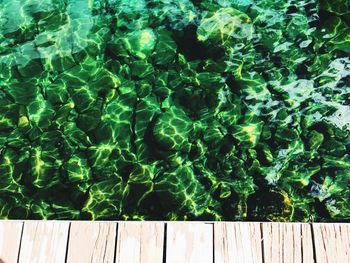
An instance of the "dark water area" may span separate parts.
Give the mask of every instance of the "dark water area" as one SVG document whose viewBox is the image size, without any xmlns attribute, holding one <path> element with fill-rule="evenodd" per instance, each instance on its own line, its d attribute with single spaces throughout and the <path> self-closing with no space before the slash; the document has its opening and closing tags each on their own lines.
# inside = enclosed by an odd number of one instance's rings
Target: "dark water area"
<svg viewBox="0 0 350 263">
<path fill-rule="evenodd" d="M 321 221 L 350 221 L 350 0 L 308 0 L 88 0 L 0 0 L 0 219 L 166 220 Z"/>
</svg>

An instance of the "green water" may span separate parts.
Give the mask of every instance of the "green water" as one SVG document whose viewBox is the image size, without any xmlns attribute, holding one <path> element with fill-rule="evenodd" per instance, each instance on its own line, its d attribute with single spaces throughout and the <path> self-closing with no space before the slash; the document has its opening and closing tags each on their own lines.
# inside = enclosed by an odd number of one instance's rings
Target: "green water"
<svg viewBox="0 0 350 263">
<path fill-rule="evenodd" d="M 202 0 L 14 0 L 8 1 L 0 0 L 0 218 L 43 219 L 201 220 L 338 221 L 350 221 L 350 0 L 344 0 Z"/>
</svg>

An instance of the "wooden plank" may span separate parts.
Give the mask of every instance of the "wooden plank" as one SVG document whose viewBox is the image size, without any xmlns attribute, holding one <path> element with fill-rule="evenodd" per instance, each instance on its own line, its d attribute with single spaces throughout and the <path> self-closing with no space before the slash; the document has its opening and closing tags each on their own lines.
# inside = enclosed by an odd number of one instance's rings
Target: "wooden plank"
<svg viewBox="0 0 350 263">
<path fill-rule="evenodd" d="M 312 239 L 310 227 L 308 224 L 291 223 L 262 223 L 263 235 L 263 240 L 264 256 L 265 262 L 277 263 L 281 262 L 288 263 L 288 262 L 292 263 L 313 262 L 312 245 Z"/>
<path fill-rule="evenodd" d="M 303 224 L 300 224 L 301 233 L 300 237 L 301 239 L 302 257 L 302 261 L 303 263 L 314 262 L 314 253 L 313 249 L 312 232 L 310 224 L 305 223 L 301 223 Z M 296 232 L 295 234 L 295 238 L 298 238 L 298 234 Z"/>
<path fill-rule="evenodd" d="M 234 262 L 241 263 L 259 263 L 263 262 L 262 257 L 262 248 L 261 238 L 260 223 L 246 223 L 237 222 L 233 223 L 229 222 L 219 222 L 214 224 L 215 262 L 226 263 L 230 263 Z"/>
<path fill-rule="evenodd" d="M 343 246 L 343 255 L 345 262 L 350 262 L 350 224 L 339 224 L 341 234 L 341 238 Z"/>
<path fill-rule="evenodd" d="M 213 224 L 209 223 L 179 222 L 176 222 L 167 224 L 166 253 L 166 263 L 197 263 L 199 262 L 204 263 L 213 263 Z"/>
<path fill-rule="evenodd" d="M 116 255 L 116 263 L 163 263 L 164 222 L 120 222 L 117 232 L 117 222 L 88 222 L 38 221 L 0 221 L 0 263 L 31 262 L 46 263 L 55 262 L 65 262 L 67 253 L 67 263 L 84 262 L 113 262 Z M 168 222 L 167 226 L 166 241 L 166 263 L 173 263 L 212 263 L 215 255 L 215 262 L 226 263 L 241 262 L 256 263 L 267 262 L 271 263 L 278 262 L 314 262 L 312 237 L 310 224 L 284 223 L 217 222 L 213 223 L 197 222 Z M 328 223 L 312 223 L 316 253 L 315 257 L 317 262 L 350 262 L 350 224 Z M 264 241 L 261 245 L 261 233 Z M 116 245 L 116 236 L 118 240 Z"/>
<path fill-rule="evenodd" d="M 67 257 L 67 262 L 69 263 L 84 262 L 113 263 L 114 261 L 115 244 L 117 228 L 117 222 L 86 222 L 76 221 L 71 223 Z"/>
<path fill-rule="evenodd" d="M 318 263 L 339 262 L 350 262 L 350 225 L 346 224 L 332 223 L 333 224 L 325 223 L 313 223 L 314 237 L 315 246 L 316 254 L 316 260 Z"/>
<path fill-rule="evenodd" d="M 21 221 L 0 221 L 0 262 L 13 263 L 17 262 L 19 252 L 21 236 L 22 232 L 23 222 Z"/>
<path fill-rule="evenodd" d="M 20 251 L 19 262 L 54 263 L 63 263 L 65 259 L 67 242 L 69 229 L 69 222 L 47 221 L 25 221 L 24 225 Z"/>
<path fill-rule="evenodd" d="M 162 263 L 163 255 L 164 229 L 164 223 L 144 222 L 122 222 L 118 224 L 117 252 L 116 257 L 116 263 Z"/>
</svg>

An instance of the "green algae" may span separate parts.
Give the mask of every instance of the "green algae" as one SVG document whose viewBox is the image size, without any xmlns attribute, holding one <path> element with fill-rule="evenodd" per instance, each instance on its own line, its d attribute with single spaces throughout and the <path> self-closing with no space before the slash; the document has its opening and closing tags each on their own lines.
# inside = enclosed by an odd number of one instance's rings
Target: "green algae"
<svg viewBox="0 0 350 263">
<path fill-rule="evenodd" d="M 203 220 L 350 221 L 350 57 L 350 16 L 349 1 L 283 0 L 155 0 L 149 1 L 101 0 L 43 0 L 15 0 L 0 2 L 0 218 L 42 219 Z"/>
</svg>

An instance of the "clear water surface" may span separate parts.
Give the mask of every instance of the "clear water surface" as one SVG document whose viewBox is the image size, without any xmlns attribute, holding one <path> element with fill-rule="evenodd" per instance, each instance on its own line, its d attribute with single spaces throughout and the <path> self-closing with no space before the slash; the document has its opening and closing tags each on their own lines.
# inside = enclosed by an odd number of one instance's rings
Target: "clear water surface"
<svg viewBox="0 0 350 263">
<path fill-rule="evenodd" d="M 201 220 L 350 221 L 350 58 L 350 4 L 349 0 L 117 0 L 0 0 L 0 218 L 42 219 Z"/>
</svg>

